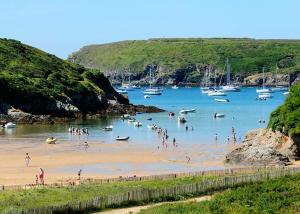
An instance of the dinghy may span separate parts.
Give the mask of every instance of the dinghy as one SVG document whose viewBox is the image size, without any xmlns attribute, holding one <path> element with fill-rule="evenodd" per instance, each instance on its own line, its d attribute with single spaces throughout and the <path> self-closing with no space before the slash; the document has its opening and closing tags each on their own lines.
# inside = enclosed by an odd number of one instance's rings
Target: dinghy
<svg viewBox="0 0 300 214">
<path fill-rule="evenodd" d="M 145 100 L 146 99 L 149 99 L 151 97 L 148 95 L 144 95 Z"/>
<path fill-rule="evenodd" d="M 225 117 L 225 114 L 221 113 L 215 113 L 214 116 L 214 118 L 221 118 Z"/>
<path fill-rule="evenodd" d="M 187 122 L 185 118 L 181 116 L 180 115 L 177 119 L 179 123 L 186 123 Z"/>
<path fill-rule="evenodd" d="M 196 110 L 197 109 L 182 109 L 184 110 L 180 110 L 180 114 L 194 113 Z"/>
<path fill-rule="evenodd" d="M 157 126 L 153 124 L 151 125 L 146 126 L 149 128 L 147 129 L 150 129 L 154 130 L 158 127 Z"/>
<path fill-rule="evenodd" d="M 55 144 L 57 140 L 57 138 L 49 137 L 51 138 L 47 138 L 46 141 L 46 143 L 51 144 Z"/>
<path fill-rule="evenodd" d="M 128 123 L 133 123 L 137 120 L 134 118 L 129 118 L 128 121 Z"/>
<path fill-rule="evenodd" d="M 222 102 L 223 103 L 230 102 L 229 99 L 213 99 L 217 102 Z"/>
<path fill-rule="evenodd" d="M 106 127 L 102 129 L 105 131 L 112 131 L 113 130 L 113 126 L 111 125 L 110 126 L 106 126 Z"/>
<path fill-rule="evenodd" d="M 118 136 L 114 139 L 117 141 L 125 141 L 129 140 L 129 136 L 127 137 L 120 137 Z"/>
<path fill-rule="evenodd" d="M 135 122 L 134 125 L 136 127 L 141 127 L 142 125 L 143 124 L 139 122 Z"/>
<path fill-rule="evenodd" d="M 130 117 L 130 115 L 129 114 L 125 114 L 120 117 L 123 119 L 129 119 Z"/>
</svg>

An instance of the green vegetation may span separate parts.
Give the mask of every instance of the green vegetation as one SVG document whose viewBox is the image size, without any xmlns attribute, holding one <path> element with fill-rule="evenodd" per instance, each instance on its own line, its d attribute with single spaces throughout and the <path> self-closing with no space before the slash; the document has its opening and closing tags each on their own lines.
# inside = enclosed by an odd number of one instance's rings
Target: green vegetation
<svg viewBox="0 0 300 214">
<path fill-rule="evenodd" d="M 300 83 L 299 83 L 291 87 L 289 96 L 287 98 L 284 104 L 279 107 L 274 111 L 271 114 L 270 120 L 268 125 L 274 132 L 274 130 L 278 130 L 283 133 L 293 138 L 296 142 L 300 142 Z"/>
<path fill-rule="evenodd" d="M 238 73 L 247 75 L 260 72 L 264 65 L 268 70 L 275 70 L 277 64 L 280 72 L 300 71 L 300 40 L 265 40 L 243 39 L 193 39 L 160 39 L 140 40 L 126 41 L 100 45 L 94 45 L 86 46 L 70 56 L 69 59 L 88 67 L 98 68 L 104 71 L 126 69 L 130 66 L 132 72 L 140 72 L 144 71 L 146 66 L 150 64 L 158 65 L 164 70 L 172 70 L 185 67 L 191 64 L 209 64 L 214 66 L 223 71 L 225 60 L 228 56 L 230 60 L 233 73 Z"/>
<path fill-rule="evenodd" d="M 118 99 L 123 102 L 127 101 L 114 91 L 109 82 L 102 73 L 96 70 L 86 69 L 83 67 L 58 58 L 42 51 L 24 44 L 18 41 L 5 39 L 0 39 L 0 103 L 3 102 L 7 103 L 26 112 L 38 114 L 66 114 L 65 110 L 57 106 L 57 101 L 74 106 L 84 113 L 89 112 L 93 112 L 105 108 L 106 103 L 96 98 L 100 96 Z"/>
<path fill-rule="evenodd" d="M 240 214 L 251 213 L 298 213 L 300 209 L 300 175 L 293 176 L 290 176 L 277 179 L 249 185 L 232 190 L 228 190 L 218 194 L 209 201 L 195 203 L 187 203 L 169 204 L 151 208 L 142 211 L 141 214 L 182 214 L 186 213 L 193 214 L 229 214 L 236 213 L 234 214 L 242 213 Z"/>
<path fill-rule="evenodd" d="M 141 189 L 157 189 L 170 187 L 178 185 L 183 184 L 195 183 L 201 181 L 205 178 L 209 178 L 214 179 L 214 177 L 202 176 L 194 176 L 192 177 L 185 177 L 181 178 L 164 180 L 142 181 L 135 181 L 121 182 L 105 184 L 84 184 L 76 186 L 72 186 L 60 188 L 45 188 L 35 189 L 16 191 L 0 191 L 0 213 L 5 212 L 11 210 L 19 210 L 33 208 L 38 208 L 63 205 L 69 203 L 77 203 L 80 201 L 84 201 L 95 197 L 99 197 L 118 194 L 136 190 Z"/>
</svg>

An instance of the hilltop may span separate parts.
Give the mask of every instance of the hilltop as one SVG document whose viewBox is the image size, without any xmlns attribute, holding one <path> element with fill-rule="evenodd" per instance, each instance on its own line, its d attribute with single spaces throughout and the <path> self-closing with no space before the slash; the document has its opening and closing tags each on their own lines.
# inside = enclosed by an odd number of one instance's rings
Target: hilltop
<svg viewBox="0 0 300 214">
<path fill-rule="evenodd" d="M 106 77 L 99 71 L 95 69 L 87 69 L 83 67 L 58 58 L 55 56 L 15 40 L 5 39 L 0 39 L 0 113 L 2 121 L 9 120 L 28 120 L 32 122 L 35 120 L 44 119 L 51 117 L 81 117 L 90 114 L 107 114 L 107 110 L 116 111 L 113 113 L 121 113 L 120 109 L 127 110 L 122 107 L 117 108 L 121 104 L 129 107 L 129 100 L 115 91 Z M 117 109 L 111 109 L 115 105 Z"/>
<path fill-rule="evenodd" d="M 243 82 L 244 78 L 261 72 L 263 65 L 267 72 L 274 72 L 278 66 L 277 72 L 281 74 L 296 73 L 300 72 L 300 40 L 267 40 L 223 38 L 218 38 L 204 39 L 200 38 L 182 39 L 159 39 L 139 40 L 125 41 L 99 45 L 89 45 L 70 55 L 68 59 L 87 67 L 99 69 L 116 80 L 120 79 L 121 73 L 127 74 L 131 73 L 131 79 L 147 81 L 147 77 L 150 67 L 156 72 L 156 81 L 158 84 L 191 83 L 199 84 L 202 80 L 205 69 L 217 72 L 220 79 L 224 74 L 224 64 L 227 57 L 230 61 L 232 73 L 232 79 L 238 82 Z M 288 78 L 284 75 L 282 78 L 286 84 Z M 254 80 L 254 84 L 256 82 L 258 85 L 260 80 Z"/>
</svg>

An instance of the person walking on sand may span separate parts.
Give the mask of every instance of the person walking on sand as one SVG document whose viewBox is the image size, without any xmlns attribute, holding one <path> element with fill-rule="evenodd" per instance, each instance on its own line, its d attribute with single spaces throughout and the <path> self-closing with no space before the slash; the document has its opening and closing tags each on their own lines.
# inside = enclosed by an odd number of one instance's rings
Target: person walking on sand
<svg viewBox="0 0 300 214">
<path fill-rule="evenodd" d="M 187 164 L 189 164 L 191 159 L 189 156 L 186 156 Z"/>
<path fill-rule="evenodd" d="M 31 159 L 28 153 L 26 153 L 25 159 L 25 163 L 27 167 L 28 167 L 31 160 Z"/>
<path fill-rule="evenodd" d="M 82 169 L 81 168 L 78 172 L 78 180 L 82 179 L 81 178 Z"/>
<path fill-rule="evenodd" d="M 39 179 L 41 184 L 44 185 L 44 178 L 45 174 L 43 169 L 41 168 L 40 167 L 39 174 Z"/>
<path fill-rule="evenodd" d="M 89 146 L 87 142 L 84 142 L 84 147 L 86 152 Z"/>
<path fill-rule="evenodd" d="M 176 145 L 176 140 L 174 136 L 173 141 L 173 146 L 175 149 Z"/>
</svg>

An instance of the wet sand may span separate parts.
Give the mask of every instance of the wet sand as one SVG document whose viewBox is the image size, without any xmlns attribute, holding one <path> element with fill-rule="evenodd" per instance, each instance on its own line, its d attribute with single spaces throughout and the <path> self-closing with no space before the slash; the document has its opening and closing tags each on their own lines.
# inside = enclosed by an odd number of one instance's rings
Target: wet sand
<svg viewBox="0 0 300 214">
<path fill-rule="evenodd" d="M 45 183 L 51 183 L 69 180 L 76 180 L 78 170 L 82 168 L 82 178 L 109 178 L 123 176 L 138 176 L 182 172 L 197 171 L 211 169 L 220 169 L 225 167 L 223 163 L 225 152 L 232 149 L 232 145 L 220 144 L 187 144 L 183 142 L 178 142 L 180 146 L 173 148 L 170 142 L 168 149 L 157 149 L 158 143 L 156 142 L 150 145 L 136 144 L 132 141 L 126 142 L 104 143 L 99 141 L 97 142 L 89 142 L 89 146 L 86 151 L 82 142 L 61 141 L 54 145 L 46 144 L 43 139 L 33 138 L 0 138 L 0 185 L 30 184 L 35 183 L 35 176 L 41 166 L 45 171 Z M 28 168 L 25 164 L 25 153 L 28 152 L 32 159 Z M 191 161 L 188 165 L 186 161 L 186 156 L 191 157 Z"/>
</svg>

